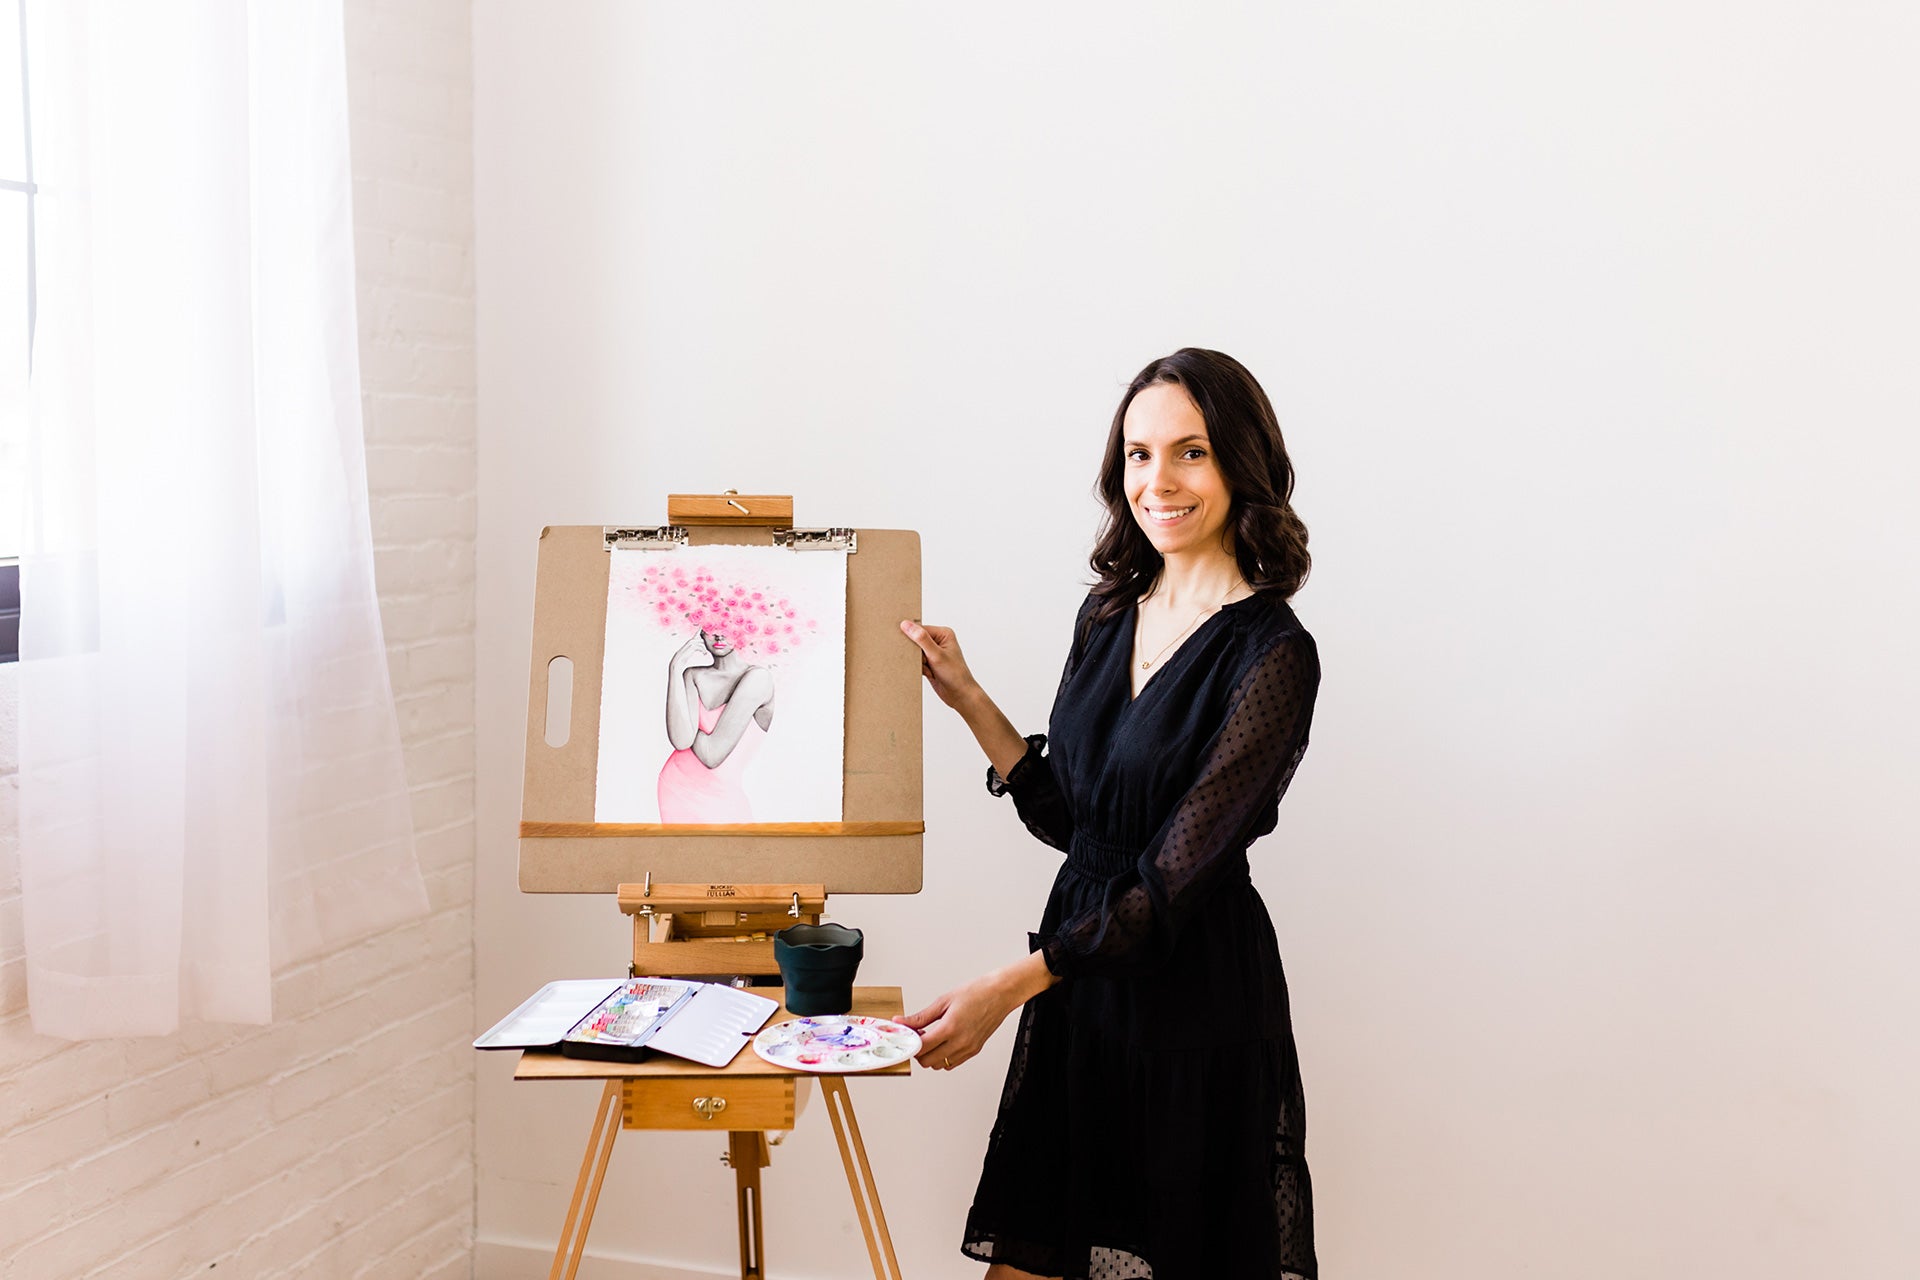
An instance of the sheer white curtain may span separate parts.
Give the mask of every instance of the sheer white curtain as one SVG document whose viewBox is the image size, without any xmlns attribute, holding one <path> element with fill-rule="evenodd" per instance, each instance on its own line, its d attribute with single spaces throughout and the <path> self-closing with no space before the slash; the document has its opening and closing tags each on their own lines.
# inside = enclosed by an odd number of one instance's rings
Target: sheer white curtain
<svg viewBox="0 0 1920 1280">
<path fill-rule="evenodd" d="M 343 36 L 339 0 L 186 0 L 163 4 L 30 0 L 28 20 L 40 252 L 20 667 L 21 857 L 29 1000 L 35 1030 L 72 1039 L 171 1032 L 182 1019 L 268 1021 L 272 968 L 425 911 L 374 587 L 359 396 Z"/>
</svg>

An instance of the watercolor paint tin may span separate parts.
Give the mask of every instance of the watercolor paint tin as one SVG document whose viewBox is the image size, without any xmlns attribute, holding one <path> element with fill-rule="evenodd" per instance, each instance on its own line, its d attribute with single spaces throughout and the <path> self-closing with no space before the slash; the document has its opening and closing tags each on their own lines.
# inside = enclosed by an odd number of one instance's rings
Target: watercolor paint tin
<svg viewBox="0 0 1920 1280">
<path fill-rule="evenodd" d="M 887 1019 L 850 1015 L 830 1015 L 781 1021 L 759 1032 L 752 1043 L 756 1053 L 768 1062 L 793 1069 L 826 1073 L 840 1073 L 876 1070 L 910 1060 L 921 1048 L 920 1038 L 911 1028 Z"/>
</svg>

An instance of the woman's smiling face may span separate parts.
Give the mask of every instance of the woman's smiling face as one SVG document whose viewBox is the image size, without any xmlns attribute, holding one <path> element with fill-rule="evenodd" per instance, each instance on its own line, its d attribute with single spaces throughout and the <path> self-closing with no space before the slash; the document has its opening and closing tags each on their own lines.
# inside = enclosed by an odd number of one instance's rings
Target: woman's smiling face
<svg viewBox="0 0 1920 1280">
<path fill-rule="evenodd" d="M 1125 492 L 1135 519 L 1152 545 L 1163 557 L 1221 544 L 1231 508 L 1231 496 L 1214 457 L 1203 415 L 1185 388 L 1176 383 L 1156 382 L 1140 390 L 1129 404 L 1124 419 Z"/>
</svg>

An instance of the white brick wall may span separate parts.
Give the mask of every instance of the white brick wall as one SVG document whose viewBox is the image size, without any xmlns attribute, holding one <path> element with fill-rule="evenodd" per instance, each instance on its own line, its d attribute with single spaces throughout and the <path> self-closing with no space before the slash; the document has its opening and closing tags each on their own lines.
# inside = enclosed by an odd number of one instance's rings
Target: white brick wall
<svg viewBox="0 0 1920 1280">
<path fill-rule="evenodd" d="M 166 1039 L 67 1044 L 32 1035 L 26 1015 L 19 898 L 14 667 L 0 667 L 0 1276 L 7 1280 L 73 1280 L 93 1276 L 326 1276 L 430 1280 L 471 1274 L 473 1197 L 473 1005 L 475 416 L 470 23 L 466 0 L 419 0 L 404 6 L 346 0 L 368 469 L 379 589 L 432 915 L 277 975 L 273 1025 L 249 1029 L 194 1026 Z"/>
</svg>

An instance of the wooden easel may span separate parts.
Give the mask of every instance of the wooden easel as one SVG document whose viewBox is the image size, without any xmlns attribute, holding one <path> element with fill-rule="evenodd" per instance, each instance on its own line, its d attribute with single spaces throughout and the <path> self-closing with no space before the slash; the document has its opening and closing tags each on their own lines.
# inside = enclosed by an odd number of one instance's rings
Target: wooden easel
<svg viewBox="0 0 1920 1280">
<path fill-rule="evenodd" d="M 748 1050 L 726 1068 L 717 1070 L 665 1057 L 634 1064 L 589 1061 L 548 1053 L 524 1053 L 514 1075 L 516 1080 L 603 1080 L 601 1097 L 549 1275 L 550 1280 L 575 1280 L 615 1140 L 622 1129 L 728 1132 L 728 1145 L 723 1160 L 734 1170 L 743 1280 L 764 1280 L 764 1252 L 760 1210 L 760 1174 L 779 1140 L 767 1132 L 791 1130 L 797 1117 L 800 1074 L 765 1062 Z M 876 1280 L 901 1280 L 901 1273 L 844 1076 L 824 1075 L 819 1078 Z M 855 987 L 852 1013 L 878 1017 L 898 1017 L 902 1010 L 900 988 Z M 865 1074 L 905 1079 L 908 1063 Z"/>
<path fill-rule="evenodd" d="M 639 885 L 621 885 L 617 899 L 621 911 L 634 919 L 632 976 L 700 975 L 761 977 L 779 974 L 771 934 L 796 923 L 820 924 L 828 895 L 818 884 L 703 885 L 653 885 L 650 878 Z M 830 1074 L 819 1078 L 877 1280 L 897 1280 L 901 1274 L 844 1077 Z M 760 1171 L 769 1165 L 771 1144 L 766 1129 L 729 1126 L 729 1148 L 723 1160 L 734 1170 L 743 1280 L 764 1280 Z M 625 1082 L 622 1118 L 628 1128 L 665 1127 L 656 1122 L 679 1118 L 678 1097 L 664 1097 L 644 1081 Z M 791 1129 L 797 1110 L 797 1077 L 777 1078 L 738 1100 L 779 1121 L 768 1128 Z M 713 1118 L 735 1106 L 737 1097 L 708 1094 L 692 1097 L 692 1111 Z"/>
<path fill-rule="evenodd" d="M 621 1129 L 694 1130 L 718 1128 L 724 1115 L 729 1147 L 721 1159 L 734 1171 L 742 1280 L 765 1280 L 760 1171 L 770 1165 L 771 1131 L 790 1131 L 798 1114 L 800 1074 L 763 1064 L 749 1052 L 722 1071 L 664 1058 L 630 1066 L 527 1054 L 516 1078 L 586 1078 L 608 1075 L 548 1280 L 575 1280 L 614 1142 Z M 827 896 L 819 885 L 652 885 L 621 885 L 617 902 L 634 921 L 632 976 L 705 975 L 767 976 L 778 973 L 770 937 L 753 937 L 795 923 L 819 923 Z M 901 1280 L 902 1275 L 844 1076 L 827 1074 L 819 1079 L 876 1280 Z M 854 1013 L 895 1018 L 902 1012 L 897 988 L 856 988 Z M 907 1063 L 875 1074 L 906 1075 Z"/>
<path fill-rule="evenodd" d="M 921 741 L 918 653 L 884 644 L 897 617 L 919 617 L 918 535 L 897 530 L 794 529 L 792 496 L 729 493 L 669 496 L 666 528 L 544 529 L 537 586 L 520 875 L 523 891 L 602 892 L 615 885 L 620 911 L 633 917 L 632 975 L 716 978 L 777 976 L 771 934 L 789 925 L 821 922 L 829 880 L 845 892 L 918 892 L 921 881 Z M 697 827 L 599 823 L 591 820 L 607 573 L 601 550 L 747 541 L 766 538 L 796 549 L 865 549 L 849 567 L 845 822 Z M 524 1053 L 515 1079 L 604 1079 L 605 1084 L 549 1279 L 574 1280 L 616 1136 L 621 1129 L 727 1130 L 725 1161 L 734 1172 L 743 1280 L 765 1280 L 760 1171 L 770 1164 L 771 1132 L 794 1127 L 804 1073 L 766 1063 L 748 1049 L 720 1070 L 665 1057 L 628 1065 Z M 876 1280 L 900 1280 L 901 1274 L 844 1076 L 819 1076 Z M 572 739 L 542 741 L 549 720 L 546 664 L 557 655 L 570 656 L 582 681 L 573 691 Z M 898 988 L 854 988 L 854 1014 L 897 1018 L 903 1011 Z M 717 870 L 761 883 L 695 882 Z M 909 1062 L 864 1074 L 905 1079 Z M 866 643 L 855 660 L 855 620 L 864 620 Z M 781 873 L 816 878 L 806 883 L 771 882 Z"/>
</svg>

